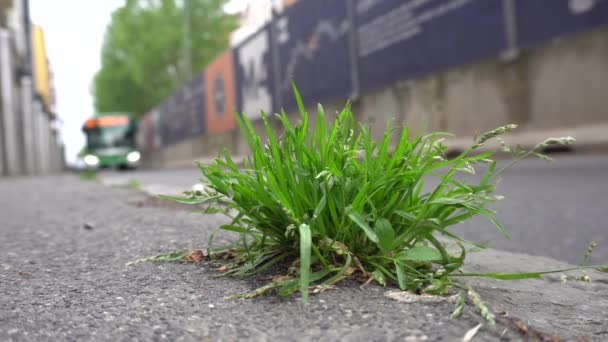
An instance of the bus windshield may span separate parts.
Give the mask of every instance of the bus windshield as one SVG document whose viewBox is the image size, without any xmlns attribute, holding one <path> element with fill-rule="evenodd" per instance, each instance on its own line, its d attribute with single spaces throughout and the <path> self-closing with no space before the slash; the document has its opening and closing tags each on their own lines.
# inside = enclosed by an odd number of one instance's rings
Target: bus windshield
<svg viewBox="0 0 608 342">
<path fill-rule="evenodd" d="M 87 145 L 89 149 L 111 148 L 122 147 L 130 147 L 134 145 L 133 131 L 127 124 L 122 126 L 116 126 L 98 127 L 93 129 L 87 130 Z"/>
</svg>

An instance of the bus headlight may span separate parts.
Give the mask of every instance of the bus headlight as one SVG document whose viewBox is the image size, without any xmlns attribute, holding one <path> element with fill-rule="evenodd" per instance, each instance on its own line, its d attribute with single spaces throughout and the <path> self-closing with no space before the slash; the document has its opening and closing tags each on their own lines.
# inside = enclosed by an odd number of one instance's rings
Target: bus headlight
<svg viewBox="0 0 608 342">
<path fill-rule="evenodd" d="M 99 163 L 99 159 L 97 156 L 88 154 L 84 158 L 84 163 L 88 166 L 89 166 L 93 167 L 98 165 Z"/>
<path fill-rule="evenodd" d="M 131 163 L 135 163 L 139 161 L 141 157 L 141 154 L 137 151 L 133 151 L 128 154 L 127 155 L 127 161 Z"/>
</svg>

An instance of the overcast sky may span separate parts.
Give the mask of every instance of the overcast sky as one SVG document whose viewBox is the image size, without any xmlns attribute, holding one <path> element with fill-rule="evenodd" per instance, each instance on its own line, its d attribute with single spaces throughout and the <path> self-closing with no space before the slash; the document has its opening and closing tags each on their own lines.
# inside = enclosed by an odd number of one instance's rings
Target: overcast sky
<svg viewBox="0 0 608 342">
<path fill-rule="evenodd" d="M 45 36 L 47 51 L 53 74 L 56 93 L 56 111 L 63 121 L 62 137 L 66 147 L 66 157 L 69 163 L 75 162 L 77 154 L 84 144 L 84 137 L 79 129 L 87 118 L 93 115 L 93 101 L 89 90 L 92 78 L 100 66 L 100 51 L 106 26 L 109 22 L 111 13 L 123 4 L 125 0 L 30 0 L 30 9 L 32 21 L 43 28 Z M 229 7 L 231 11 L 235 11 L 242 7 L 249 0 L 232 0 Z"/>
</svg>

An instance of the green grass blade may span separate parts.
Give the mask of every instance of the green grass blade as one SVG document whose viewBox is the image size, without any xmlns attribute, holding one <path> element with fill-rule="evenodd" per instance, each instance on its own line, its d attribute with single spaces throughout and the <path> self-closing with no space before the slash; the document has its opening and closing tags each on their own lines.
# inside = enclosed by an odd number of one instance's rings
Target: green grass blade
<svg viewBox="0 0 608 342">
<path fill-rule="evenodd" d="M 383 218 L 376 221 L 375 227 L 375 231 L 379 241 L 378 245 L 383 253 L 385 253 L 392 249 L 394 238 L 394 231 L 390 222 L 386 219 Z"/>
<path fill-rule="evenodd" d="M 403 261 L 412 261 L 423 262 L 438 261 L 442 260 L 442 255 L 437 249 L 427 246 L 421 245 L 417 245 L 395 255 L 395 259 Z"/>
<path fill-rule="evenodd" d="M 159 195 L 160 198 L 180 203 L 185 204 L 198 204 L 217 199 L 224 197 L 221 195 L 205 197 L 186 197 L 182 196 L 162 195 L 163 194 Z"/>
<path fill-rule="evenodd" d="M 386 278 L 384 274 L 381 269 L 376 269 L 371 273 L 374 279 L 379 284 L 383 286 L 386 286 Z"/>
<path fill-rule="evenodd" d="M 347 216 L 351 219 L 351 220 L 357 224 L 365 233 L 368 238 L 373 242 L 377 244 L 379 243 L 379 240 L 377 235 L 374 231 L 360 214 L 356 213 L 352 213 Z"/>
<path fill-rule="evenodd" d="M 404 270 L 404 265 L 401 263 L 395 260 L 394 263 L 395 268 L 396 272 L 398 285 L 401 290 L 405 290 L 407 289 L 406 280 L 406 276 Z"/>
<path fill-rule="evenodd" d="M 608 266 L 608 265 L 600 266 L 582 266 L 560 269 L 544 271 L 534 272 L 522 272 L 504 273 L 500 272 L 478 273 L 462 273 L 454 274 L 454 276 L 473 277 L 480 277 L 491 278 L 501 280 L 515 280 L 530 279 L 539 278 L 546 274 L 561 273 L 577 270 L 592 269 L 599 269 Z"/>
<path fill-rule="evenodd" d="M 307 304 L 308 298 L 308 288 L 310 281 L 311 248 L 312 242 L 311 231 L 309 226 L 305 224 L 301 224 L 299 227 L 300 239 L 300 287 L 302 294 L 302 302 Z"/>
<path fill-rule="evenodd" d="M 129 262 L 125 265 L 129 266 L 143 262 L 164 262 L 179 261 L 184 259 L 189 253 L 189 251 L 175 251 L 173 252 L 165 253 L 158 255 L 154 256 L 146 257 Z"/>
<path fill-rule="evenodd" d="M 249 232 L 249 230 L 240 226 L 232 225 L 225 224 L 220 226 L 220 229 L 224 230 L 231 231 L 243 234 L 248 234 Z"/>
</svg>

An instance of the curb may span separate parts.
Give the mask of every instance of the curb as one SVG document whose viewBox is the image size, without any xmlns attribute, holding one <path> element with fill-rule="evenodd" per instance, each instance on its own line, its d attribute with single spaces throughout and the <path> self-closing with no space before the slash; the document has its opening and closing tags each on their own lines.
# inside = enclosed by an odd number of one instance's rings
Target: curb
<svg viewBox="0 0 608 342">
<path fill-rule="evenodd" d="M 598 153 L 604 153 L 608 152 L 608 123 L 600 123 L 598 124 L 588 125 L 556 129 L 549 129 L 527 130 L 504 134 L 502 137 L 509 146 L 521 145 L 524 148 L 529 149 L 541 142 L 550 137 L 562 137 L 569 136 L 573 137 L 577 140 L 573 145 L 567 146 L 561 146 L 545 150 L 545 153 L 552 153 L 563 152 L 579 154 Z M 455 155 L 469 147 L 474 139 L 473 135 L 462 137 L 446 138 L 447 150 L 448 155 Z M 195 162 L 200 162 L 204 164 L 210 163 L 216 158 L 207 156 L 202 156 L 199 158 L 194 158 L 190 160 L 180 160 L 169 162 L 159 169 L 175 169 L 195 166 Z M 501 146 L 496 140 L 492 140 L 477 149 L 479 152 L 495 151 L 499 151 L 498 156 L 505 154 L 500 152 Z M 246 157 L 242 155 L 231 157 L 237 165 L 241 165 Z"/>
</svg>

